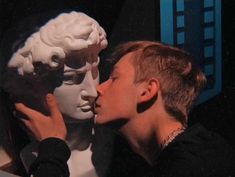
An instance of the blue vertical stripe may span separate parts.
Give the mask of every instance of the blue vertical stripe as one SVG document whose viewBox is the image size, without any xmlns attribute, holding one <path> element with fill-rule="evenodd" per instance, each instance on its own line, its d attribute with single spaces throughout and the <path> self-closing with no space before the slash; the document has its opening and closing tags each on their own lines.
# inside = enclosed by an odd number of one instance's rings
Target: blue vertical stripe
<svg viewBox="0 0 235 177">
<path fill-rule="evenodd" d="M 184 17 L 182 14 L 181 16 L 177 16 L 177 26 L 178 28 L 183 27 L 184 27 L 185 24 Z"/>
<path fill-rule="evenodd" d="M 204 0 L 204 7 L 211 7 L 215 4 L 214 3 L 213 1 L 215 0 Z"/>
<path fill-rule="evenodd" d="M 208 27 L 204 28 L 204 39 L 213 39 L 214 37 L 214 27 Z"/>
<path fill-rule="evenodd" d="M 173 35 L 174 35 L 173 26 L 173 0 L 160 0 L 160 15 L 161 33 L 161 41 L 165 43 L 173 45 L 174 44 L 174 40 Z"/>
<path fill-rule="evenodd" d="M 215 34 L 215 57 L 216 62 L 215 66 L 216 72 L 216 82 L 215 86 L 217 91 L 221 91 L 222 86 L 222 77 L 221 79 L 222 71 L 222 50 L 221 39 L 222 41 L 221 32 L 221 0 L 215 0 Z"/>
<path fill-rule="evenodd" d="M 177 12 L 184 11 L 184 0 L 177 0 L 176 3 L 176 8 Z"/>
<path fill-rule="evenodd" d="M 209 65 L 205 65 L 204 68 L 204 73 L 207 75 L 213 75 L 214 74 L 214 70 L 213 67 L 214 69 L 213 64 L 207 64 Z"/>
<path fill-rule="evenodd" d="M 214 15 L 213 11 L 208 11 L 204 13 L 204 23 L 207 23 L 215 21 L 214 20 Z"/>
<path fill-rule="evenodd" d="M 213 57 L 213 46 L 207 46 L 205 47 L 204 48 L 204 56 L 205 58 L 212 57 Z"/>
<path fill-rule="evenodd" d="M 177 44 L 183 44 L 185 41 L 185 33 L 183 32 L 178 32 L 177 35 Z"/>
</svg>

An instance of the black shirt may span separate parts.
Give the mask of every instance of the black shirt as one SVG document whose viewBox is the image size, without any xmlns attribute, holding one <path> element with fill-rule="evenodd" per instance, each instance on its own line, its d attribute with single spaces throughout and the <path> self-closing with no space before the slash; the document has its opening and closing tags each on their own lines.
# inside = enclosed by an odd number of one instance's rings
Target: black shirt
<svg viewBox="0 0 235 177">
<path fill-rule="evenodd" d="M 207 130 L 199 124 L 197 124 L 187 129 L 181 134 L 176 137 L 159 155 L 155 157 L 155 161 L 153 166 L 151 166 L 141 157 L 130 150 L 125 144 L 123 140 L 118 140 L 116 144 L 112 160 L 108 168 L 107 177 L 183 177 L 231 177 L 234 175 L 232 171 L 234 166 L 234 155 L 233 151 L 223 138 L 216 134 Z M 50 138 L 41 142 L 39 148 L 39 154 L 37 159 L 31 167 L 31 171 L 35 177 L 43 177 L 47 176 L 54 177 L 61 177 L 69 176 L 68 168 L 66 163 L 70 154 L 70 152 L 64 141 L 54 138 Z"/>
</svg>

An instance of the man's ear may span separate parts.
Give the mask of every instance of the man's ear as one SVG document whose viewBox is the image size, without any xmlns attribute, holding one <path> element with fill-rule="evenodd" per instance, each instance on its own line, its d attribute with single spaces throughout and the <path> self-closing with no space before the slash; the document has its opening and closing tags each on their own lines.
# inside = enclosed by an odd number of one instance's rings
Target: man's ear
<svg viewBox="0 0 235 177">
<path fill-rule="evenodd" d="M 160 89 L 160 85 L 159 80 L 155 78 L 152 78 L 142 83 L 141 84 L 139 89 L 138 102 L 138 103 L 142 103 L 147 102 L 157 95 Z"/>
</svg>

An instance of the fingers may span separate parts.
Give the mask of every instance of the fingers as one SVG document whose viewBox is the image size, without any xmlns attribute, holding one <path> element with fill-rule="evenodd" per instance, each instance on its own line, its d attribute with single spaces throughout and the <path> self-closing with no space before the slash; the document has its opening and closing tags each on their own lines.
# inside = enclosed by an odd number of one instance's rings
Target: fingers
<svg viewBox="0 0 235 177">
<path fill-rule="evenodd" d="M 37 135 L 32 121 L 24 119 L 20 119 L 20 120 L 25 126 L 28 130 L 29 130 L 31 131 L 27 131 L 28 135 L 33 136 L 37 139 L 39 140 L 39 136 L 38 138 Z"/>
<path fill-rule="evenodd" d="M 62 116 L 57 103 L 56 100 L 56 98 L 51 94 L 47 94 L 46 97 L 47 103 L 51 114 L 51 118 L 54 119 L 61 119 Z"/>
<path fill-rule="evenodd" d="M 20 119 L 21 123 L 22 121 L 23 123 L 26 127 L 26 128 L 31 131 L 26 131 L 28 132 L 26 133 L 30 136 L 34 136 L 38 141 L 41 141 L 41 137 L 39 132 L 38 134 L 37 127 L 37 125 L 35 128 L 35 122 L 30 120 Z"/>
<path fill-rule="evenodd" d="M 32 126 L 30 122 L 30 121 L 24 119 L 20 119 L 20 121 L 22 121 L 25 126 L 29 129 L 32 130 Z"/>
<path fill-rule="evenodd" d="M 29 108 L 23 104 L 21 103 L 17 103 L 15 104 L 16 110 L 17 110 L 24 114 L 29 118 L 32 118 L 33 114 L 34 116 L 36 112 L 37 114 L 38 112 L 34 110 Z"/>
<path fill-rule="evenodd" d="M 15 106 L 17 110 L 23 114 L 24 114 L 30 119 L 21 119 L 21 120 L 26 127 L 30 130 L 39 141 L 46 138 L 51 137 L 56 137 L 64 140 L 66 136 L 67 132 L 62 115 L 59 109 L 55 98 L 52 94 L 48 94 L 46 97 L 47 103 L 51 114 L 50 116 L 46 116 L 39 112 L 29 108 L 23 104 L 21 103 L 16 103 Z"/>
</svg>

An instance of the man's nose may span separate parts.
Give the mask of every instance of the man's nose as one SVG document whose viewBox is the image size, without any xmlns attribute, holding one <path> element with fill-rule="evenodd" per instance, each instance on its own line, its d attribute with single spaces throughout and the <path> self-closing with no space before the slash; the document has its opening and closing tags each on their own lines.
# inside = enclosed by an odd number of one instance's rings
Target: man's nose
<svg viewBox="0 0 235 177">
<path fill-rule="evenodd" d="M 106 91 L 108 87 L 110 82 L 109 81 L 109 80 L 106 81 L 96 86 L 96 89 L 99 95 L 103 95 L 105 91 Z"/>
</svg>

